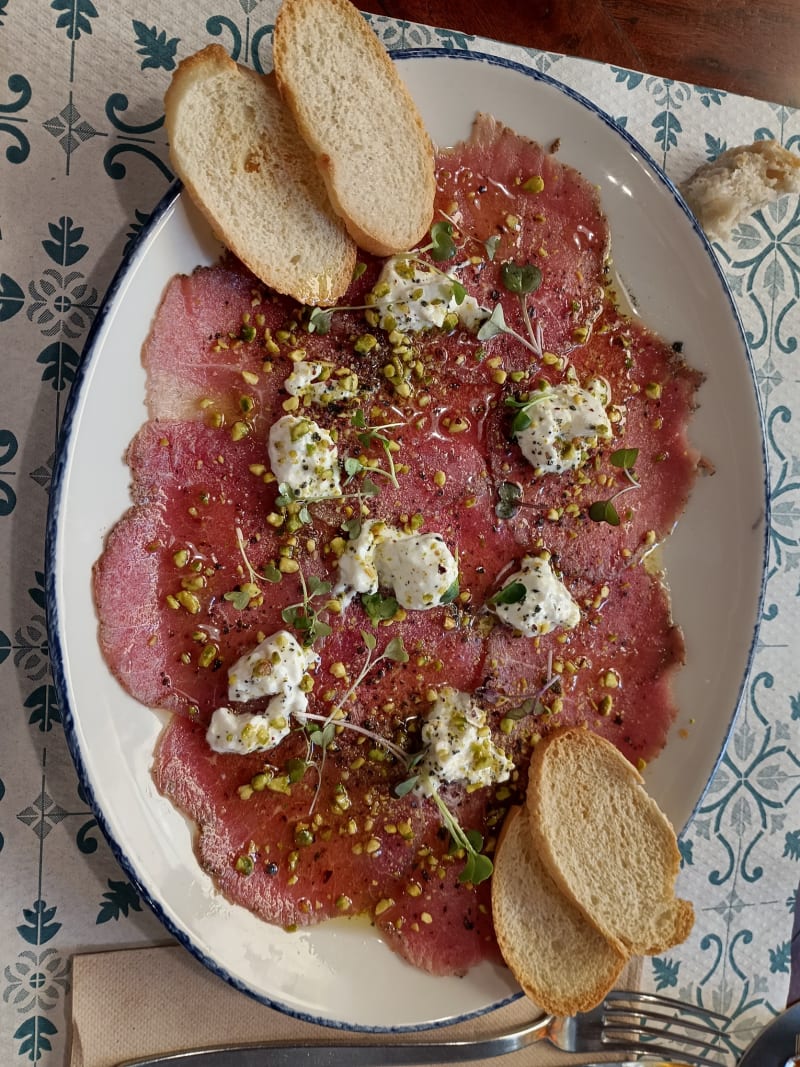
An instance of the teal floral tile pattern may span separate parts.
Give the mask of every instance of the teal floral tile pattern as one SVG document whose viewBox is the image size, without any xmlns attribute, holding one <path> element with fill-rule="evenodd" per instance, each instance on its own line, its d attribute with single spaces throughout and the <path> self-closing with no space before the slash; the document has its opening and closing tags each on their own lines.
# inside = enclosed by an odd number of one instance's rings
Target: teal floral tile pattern
<svg viewBox="0 0 800 1067">
<path fill-rule="evenodd" d="M 59 427 L 89 329 L 116 266 L 172 178 L 163 126 L 162 94 L 179 59 L 212 40 L 222 44 L 235 59 L 268 71 L 277 0 L 200 0 L 175 3 L 75 0 L 0 1 L 0 418 L 0 690 L 3 694 L 3 732 L 0 750 L 0 1061 L 4 1064 L 65 1062 L 71 958 L 76 951 L 158 942 L 165 934 L 118 869 L 78 786 L 63 737 L 61 715 L 50 672 L 43 586 L 44 521 Z M 760 641 L 735 734 L 703 805 L 683 836 L 680 890 L 703 905 L 696 932 L 687 944 L 646 963 L 645 984 L 735 1015 L 729 1045 L 739 1047 L 786 1002 L 796 889 L 800 879 L 800 677 L 796 669 L 800 615 L 800 375 L 797 337 L 800 324 L 800 203 L 786 197 L 742 223 L 717 254 L 737 300 L 751 342 L 767 432 L 773 507 L 769 577 Z M 393 50 L 420 47 L 493 52 L 542 71 L 589 96 L 643 144 L 676 182 L 731 145 L 771 136 L 798 151 L 800 116 L 791 109 L 611 66 L 481 40 L 453 31 L 370 16 L 375 33 Z"/>
</svg>

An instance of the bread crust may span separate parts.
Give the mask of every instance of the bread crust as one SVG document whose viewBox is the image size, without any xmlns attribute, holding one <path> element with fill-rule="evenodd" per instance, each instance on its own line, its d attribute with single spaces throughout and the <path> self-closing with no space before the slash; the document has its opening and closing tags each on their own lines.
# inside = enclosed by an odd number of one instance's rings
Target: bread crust
<svg viewBox="0 0 800 1067">
<path fill-rule="evenodd" d="M 527 996 L 545 1012 L 556 1015 L 569 1015 L 595 1007 L 614 985 L 627 960 L 627 955 L 606 939 L 560 891 L 548 874 L 532 842 L 527 814 L 522 807 L 510 811 L 504 822 L 495 855 L 492 888 L 492 909 L 497 939 L 503 958 Z"/>
<path fill-rule="evenodd" d="M 534 748 L 529 773 L 527 804 L 532 840 L 555 883 L 593 925 L 627 955 L 654 955 L 687 939 L 695 916 L 692 904 L 673 895 L 681 857 L 672 825 L 645 789 L 642 776 L 611 743 L 583 727 L 565 727 L 552 733 Z"/>
<path fill-rule="evenodd" d="M 436 187 L 434 149 L 418 109 L 382 44 L 349 0 L 284 0 L 275 25 L 273 55 L 278 86 L 314 156 L 335 210 L 341 215 L 351 236 L 362 249 L 383 257 L 410 249 L 422 239 L 431 224 Z"/>
<path fill-rule="evenodd" d="M 331 206 L 311 154 L 279 96 L 273 76 L 263 76 L 234 62 L 220 45 L 213 44 L 180 62 L 165 95 L 165 119 L 173 167 L 216 235 L 254 274 L 268 285 L 306 304 L 331 304 L 341 297 L 350 283 L 356 259 L 355 245 Z"/>
</svg>

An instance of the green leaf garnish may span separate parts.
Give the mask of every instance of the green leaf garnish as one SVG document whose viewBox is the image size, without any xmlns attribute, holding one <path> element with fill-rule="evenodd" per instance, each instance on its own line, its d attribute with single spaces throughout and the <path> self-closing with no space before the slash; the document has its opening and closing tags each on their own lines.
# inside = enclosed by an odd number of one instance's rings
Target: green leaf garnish
<svg viewBox="0 0 800 1067">
<path fill-rule="evenodd" d="M 350 424 L 360 432 L 356 436 L 364 451 L 377 443 L 383 451 L 386 458 L 386 467 L 367 467 L 352 456 L 344 461 L 344 468 L 350 479 L 360 472 L 368 471 L 374 474 L 381 474 L 388 478 L 397 489 L 399 486 L 397 480 L 392 447 L 392 439 L 385 435 L 384 431 L 396 428 L 403 423 L 394 423 L 377 426 L 369 426 L 363 411 L 360 407 L 351 415 Z M 365 495 L 377 495 L 379 490 L 373 479 L 365 478 L 360 492 Z"/>
<path fill-rule="evenodd" d="M 588 510 L 589 518 L 596 522 L 605 522 L 613 526 L 620 526 L 620 518 L 612 500 L 595 501 Z"/>
<path fill-rule="evenodd" d="M 500 241 L 500 235 L 492 235 L 483 242 L 488 259 L 492 261 L 496 253 L 497 247 Z"/>
<path fill-rule="evenodd" d="M 460 588 L 458 579 L 456 579 L 440 598 L 440 605 L 447 605 L 451 603 L 459 596 Z"/>
<path fill-rule="evenodd" d="M 395 637 L 390 640 L 380 658 L 385 658 L 394 662 L 405 663 L 409 661 L 409 656 L 405 648 L 401 637 Z"/>
<path fill-rule="evenodd" d="M 452 235 L 453 227 L 451 223 L 446 221 L 441 221 L 433 224 L 430 231 L 431 243 L 429 250 L 432 259 L 438 262 L 453 258 L 456 248 Z"/>
<path fill-rule="evenodd" d="M 506 324 L 502 305 L 498 303 L 494 308 L 489 318 L 484 321 L 477 334 L 478 340 L 482 341 L 491 339 L 501 333 L 511 332 Z"/>
<path fill-rule="evenodd" d="M 329 746 L 335 735 L 335 724 L 332 722 L 327 722 L 322 729 L 314 728 L 309 734 L 309 739 L 313 745 L 316 745 L 324 750 Z"/>
<path fill-rule="evenodd" d="M 275 502 L 278 507 L 286 507 L 295 502 L 296 497 L 293 489 L 287 483 L 283 482 L 278 484 L 278 494 L 276 497 Z"/>
<path fill-rule="evenodd" d="M 527 429 L 531 426 L 532 420 L 529 415 L 527 407 L 517 412 L 510 424 L 510 430 L 513 437 Z"/>
<path fill-rule="evenodd" d="M 352 457 L 347 457 L 344 461 L 344 469 L 349 479 L 351 479 L 360 472 L 366 469 L 360 461 Z"/>
<path fill-rule="evenodd" d="M 271 563 L 263 568 L 262 573 L 265 580 L 274 584 L 279 583 L 282 579 L 282 574 L 278 568 L 273 564 Z"/>
<path fill-rule="evenodd" d="M 342 522 L 342 529 L 347 532 L 350 540 L 356 540 L 360 535 L 362 528 L 362 523 L 359 517 L 353 517 Z"/>
<path fill-rule="evenodd" d="M 419 781 L 419 775 L 415 775 L 394 786 L 394 792 L 397 797 L 402 797 L 412 791 Z"/>
<path fill-rule="evenodd" d="M 640 484 L 635 475 L 633 468 L 639 454 L 639 448 L 623 448 L 612 453 L 609 458 L 612 465 L 623 471 L 630 484 L 617 492 L 609 499 L 594 502 L 587 511 L 591 520 L 598 522 L 605 522 L 613 526 L 620 526 L 620 518 L 614 503 L 619 497 L 632 490 L 640 488 Z"/>
<path fill-rule="evenodd" d="M 502 264 L 501 271 L 501 276 L 504 287 L 510 292 L 520 295 L 524 295 L 536 291 L 540 286 L 542 279 L 542 273 L 539 267 L 530 263 L 518 265 L 511 260 Z"/>
<path fill-rule="evenodd" d="M 493 871 L 493 865 L 490 859 L 477 850 L 483 846 L 483 839 L 479 832 L 474 830 L 464 831 L 453 814 L 449 809 L 437 790 L 433 791 L 432 797 L 440 813 L 443 824 L 450 834 L 456 850 L 463 849 L 467 855 L 464 868 L 459 876 L 459 882 L 469 882 L 476 885 L 490 877 Z"/>
<path fill-rule="evenodd" d="M 625 470 L 631 470 L 634 466 L 638 457 L 639 452 L 639 448 L 623 448 L 611 453 L 609 459 L 611 464 L 618 468 Z"/>
<path fill-rule="evenodd" d="M 523 602 L 527 593 L 526 586 L 521 581 L 513 581 L 501 589 L 488 599 L 489 604 L 493 606 L 500 604 L 507 605 Z"/>
<path fill-rule="evenodd" d="M 453 298 L 457 306 L 460 306 L 463 302 L 467 294 L 466 290 L 460 282 L 453 280 L 452 287 Z"/>
<path fill-rule="evenodd" d="M 281 619 L 301 633 L 303 647 L 309 647 L 319 638 L 329 636 L 332 631 L 331 626 L 319 617 L 317 610 L 313 607 L 312 602 L 315 597 L 325 597 L 330 593 L 331 583 L 320 579 L 313 575 L 306 581 L 302 571 L 299 571 L 302 593 L 302 599 L 299 603 L 287 606 L 281 612 Z"/>
<path fill-rule="evenodd" d="M 532 407 L 541 402 L 551 395 L 552 390 L 546 386 L 537 389 L 535 394 L 523 400 L 508 396 L 505 400 L 505 405 L 517 409 L 510 425 L 511 436 L 515 436 L 529 428 L 532 422 L 529 412 Z"/>
<path fill-rule="evenodd" d="M 514 721 L 518 721 L 528 716 L 536 710 L 536 700 L 529 698 L 516 708 L 504 709 L 503 716 Z"/>
<path fill-rule="evenodd" d="M 319 596 L 325 596 L 329 594 L 331 589 L 331 582 L 322 580 L 312 574 L 307 582 L 308 592 L 310 597 Z"/>
<path fill-rule="evenodd" d="M 301 780 L 304 776 L 307 770 L 310 765 L 308 761 L 300 758 L 293 758 L 286 761 L 285 768 L 290 782 L 295 783 Z"/>
<path fill-rule="evenodd" d="M 236 609 L 242 611 L 246 609 L 250 601 L 251 597 L 250 593 L 238 589 L 224 594 L 223 599 L 232 603 Z"/>
<path fill-rule="evenodd" d="M 489 857 L 481 853 L 470 855 L 460 876 L 458 881 L 465 882 L 469 882 L 476 885 L 490 878 L 493 872 L 493 865 Z"/>
<path fill-rule="evenodd" d="M 313 307 L 309 316 L 307 329 L 309 333 L 316 333 L 320 335 L 326 335 L 330 331 L 333 312 L 333 309 L 326 309 L 318 307 Z"/>
<path fill-rule="evenodd" d="M 383 596 L 378 592 L 371 594 L 361 594 L 361 600 L 362 606 L 373 624 L 393 618 L 399 608 L 398 601 L 392 596 Z"/>
<path fill-rule="evenodd" d="M 466 837 L 473 849 L 479 851 L 482 849 L 484 841 L 483 835 L 476 829 L 468 829 L 464 832 Z"/>
<path fill-rule="evenodd" d="M 526 294 L 535 291 L 541 283 L 542 277 L 540 269 L 532 264 L 518 265 L 512 262 L 507 262 L 502 265 L 501 271 L 504 288 L 518 296 L 520 309 L 526 327 L 527 339 L 506 324 L 502 305 L 498 303 L 479 329 L 477 336 L 479 340 L 488 340 L 502 333 L 510 334 L 540 358 L 543 354 L 543 343 L 541 326 L 538 322 L 534 328 L 525 298 Z"/>
<path fill-rule="evenodd" d="M 498 518 L 505 519 L 510 519 L 515 517 L 519 510 L 522 497 L 522 487 L 518 484 L 514 482 L 502 482 L 498 488 L 498 501 L 495 506 L 495 512 Z"/>
</svg>

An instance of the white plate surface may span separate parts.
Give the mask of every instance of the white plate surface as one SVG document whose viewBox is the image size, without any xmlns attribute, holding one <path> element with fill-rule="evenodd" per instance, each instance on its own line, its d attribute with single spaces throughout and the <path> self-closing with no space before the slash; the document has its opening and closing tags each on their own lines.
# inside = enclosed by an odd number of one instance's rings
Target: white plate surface
<svg viewBox="0 0 800 1067">
<path fill-rule="evenodd" d="M 173 933 L 222 977 L 273 1006 L 323 1023 L 371 1029 L 416 1028 L 448 1022 L 494 1007 L 516 995 L 518 987 L 503 968 L 484 963 L 463 979 L 430 978 L 407 966 L 387 948 L 366 923 L 342 920 L 294 935 L 265 924 L 219 897 L 194 860 L 189 824 L 156 791 L 149 776 L 153 749 L 163 718 L 138 706 L 113 680 L 99 653 L 89 575 L 109 529 L 129 505 L 129 473 L 123 459 L 127 445 L 146 417 L 140 350 L 166 283 L 173 274 L 215 260 L 218 248 L 183 196 L 167 197 L 113 284 L 93 331 L 65 421 L 48 526 L 48 594 L 53 660 L 68 740 L 84 787 L 117 856 L 140 891 Z M 682 340 L 687 359 L 708 376 L 691 430 L 693 440 L 716 467 L 715 477 L 702 479 L 665 553 L 676 619 L 685 630 L 689 660 L 676 685 L 681 714 L 665 752 L 647 771 L 649 789 L 679 828 L 687 823 L 721 754 L 741 695 L 759 615 L 764 570 L 767 491 L 761 427 L 749 356 L 734 308 L 713 256 L 670 184 L 641 149 L 590 104 L 538 74 L 489 57 L 439 52 L 402 57 L 401 70 L 437 143 L 447 145 L 467 136 L 477 109 L 546 144 L 560 137 L 560 157 L 597 184 L 610 221 L 615 264 L 633 293 L 644 320 L 670 341 Z"/>
</svg>

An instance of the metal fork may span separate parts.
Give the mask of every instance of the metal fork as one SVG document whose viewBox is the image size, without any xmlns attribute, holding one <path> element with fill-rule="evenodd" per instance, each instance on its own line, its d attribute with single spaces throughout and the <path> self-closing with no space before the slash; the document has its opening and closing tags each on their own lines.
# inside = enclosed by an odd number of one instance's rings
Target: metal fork
<svg viewBox="0 0 800 1067">
<path fill-rule="evenodd" d="M 184 1061 L 187 1067 L 293 1067 L 300 1063 L 315 1067 L 388 1067 L 456 1063 L 494 1057 L 513 1052 L 545 1039 L 564 1051 L 581 1053 L 616 1052 L 627 1055 L 670 1058 L 692 1067 L 720 1067 L 722 1060 L 708 1058 L 711 1053 L 726 1052 L 717 1043 L 728 1022 L 727 1016 L 677 1000 L 656 995 L 616 990 L 608 994 L 601 1005 L 589 1012 L 566 1018 L 545 1016 L 519 1029 L 479 1040 L 380 1044 L 269 1043 L 201 1050 L 127 1062 L 119 1067 L 177 1067 Z"/>
</svg>

